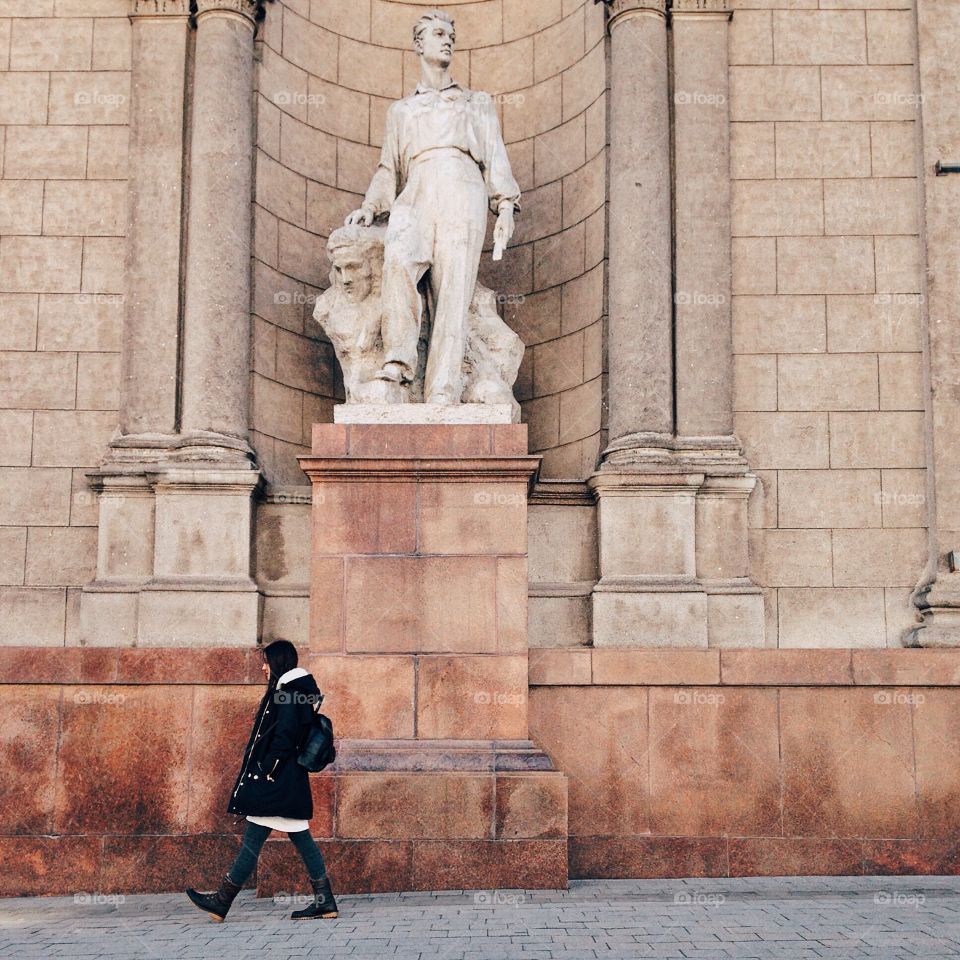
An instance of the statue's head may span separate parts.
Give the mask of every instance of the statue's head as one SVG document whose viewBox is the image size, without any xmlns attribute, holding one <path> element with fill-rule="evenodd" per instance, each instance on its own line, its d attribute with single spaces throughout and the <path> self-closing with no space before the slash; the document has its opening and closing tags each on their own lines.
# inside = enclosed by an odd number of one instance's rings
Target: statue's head
<svg viewBox="0 0 960 960">
<path fill-rule="evenodd" d="M 379 285 L 383 254 L 382 231 L 358 226 L 346 226 L 333 231 L 328 241 L 327 248 L 332 265 L 331 282 L 350 301 L 359 303 L 367 299 Z"/>
<path fill-rule="evenodd" d="M 413 29 L 414 49 L 428 64 L 444 68 L 449 67 L 452 60 L 456 38 L 453 18 L 445 12 L 438 10 L 431 10 L 419 18 Z"/>
</svg>

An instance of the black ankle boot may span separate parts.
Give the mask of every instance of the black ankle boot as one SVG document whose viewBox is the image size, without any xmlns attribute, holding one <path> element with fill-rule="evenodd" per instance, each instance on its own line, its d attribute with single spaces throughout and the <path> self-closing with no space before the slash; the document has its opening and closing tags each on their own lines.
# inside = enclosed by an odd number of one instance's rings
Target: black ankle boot
<svg viewBox="0 0 960 960">
<path fill-rule="evenodd" d="M 187 890 L 186 894 L 195 906 L 208 913 L 214 921 L 219 922 L 223 921 L 241 887 L 233 882 L 226 875 L 217 891 L 209 893 L 201 893 L 192 888 Z"/>
<path fill-rule="evenodd" d="M 310 880 L 314 893 L 314 902 L 302 910 L 291 913 L 291 919 L 305 919 L 318 918 L 329 919 L 338 917 L 338 908 L 330 885 L 329 878 L 325 877 L 321 880 Z"/>
</svg>

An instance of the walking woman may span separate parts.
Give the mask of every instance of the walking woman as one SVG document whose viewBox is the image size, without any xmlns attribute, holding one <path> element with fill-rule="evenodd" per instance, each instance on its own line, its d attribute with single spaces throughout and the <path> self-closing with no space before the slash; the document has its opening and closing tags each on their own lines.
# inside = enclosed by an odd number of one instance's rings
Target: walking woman
<svg viewBox="0 0 960 960">
<path fill-rule="evenodd" d="M 237 894 L 255 868 L 264 843 L 272 830 L 286 831 L 306 866 L 314 894 L 314 901 L 304 909 L 291 914 L 292 919 L 335 918 L 338 912 L 321 852 L 310 833 L 308 821 L 314 811 L 307 770 L 296 760 L 309 734 L 315 705 L 319 705 L 320 692 L 312 675 L 299 666 L 296 648 L 288 640 L 277 640 L 264 648 L 262 668 L 269 684 L 258 708 L 239 774 L 232 792 L 227 812 L 246 816 L 247 824 L 239 854 L 216 891 L 203 894 L 191 888 L 185 892 L 192 902 L 218 922 L 223 921 Z"/>
</svg>

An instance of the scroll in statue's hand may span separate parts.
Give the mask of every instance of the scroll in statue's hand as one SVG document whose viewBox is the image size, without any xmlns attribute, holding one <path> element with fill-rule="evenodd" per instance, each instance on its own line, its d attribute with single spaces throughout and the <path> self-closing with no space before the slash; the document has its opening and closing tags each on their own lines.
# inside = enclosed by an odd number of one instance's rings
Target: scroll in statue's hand
<svg viewBox="0 0 960 960">
<path fill-rule="evenodd" d="M 345 225 L 350 226 L 360 225 L 369 227 L 373 224 L 375 216 L 374 211 L 368 208 L 361 207 L 348 215 L 345 220 Z"/>
<path fill-rule="evenodd" d="M 493 260 L 500 262 L 514 232 L 514 211 L 512 205 L 508 206 L 504 205 L 500 210 L 494 231 L 494 243 Z"/>
</svg>

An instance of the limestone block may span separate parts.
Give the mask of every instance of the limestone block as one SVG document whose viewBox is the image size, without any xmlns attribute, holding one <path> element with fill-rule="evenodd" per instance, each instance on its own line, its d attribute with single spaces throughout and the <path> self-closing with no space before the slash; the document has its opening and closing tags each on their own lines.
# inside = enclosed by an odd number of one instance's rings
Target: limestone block
<svg viewBox="0 0 960 960">
<path fill-rule="evenodd" d="M 99 498 L 99 514 L 100 518 L 97 563 L 97 580 L 144 581 L 153 573 L 155 509 L 153 497 L 144 489 L 124 489 L 120 487 L 107 487 Z"/>
<path fill-rule="evenodd" d="M 122 296 L 112 295 L 101 296 L 85 294 L 46 294 L 39 297 L 37 349 L 43 351 L 119 352 L 121 345 L 124 305 Z"/>
<path fill-rule="evenodd" d="M 553 76 L 571 67 L 584 54 L 585 30 L 584 6 L 579 6 L 573 13 L 540 32 L 534 38 L 534 60 L 535 80 L 538 82 Z"/>
<path fill-rule="evenodd" d="M 9 19 L 4 20 L 0 20 L 0 69 L 5 72 L 9 70 L 9 54 L 11 30 L 12 21 Z"/>
<path fill-rule="evenodd" d="M 578 332 L 543 343 L 534 348 L 534 395 L 539 396 L 560 392 L 583 382 L 583 332 Z"/>
<path fill-rule="evenodd" d="M 2 527 L 0 531 L 0 585 L 22 585 L 24 582 L 27 527 Z"/>
<path fill-rule="evenodd" d="M 917 188 L 915 179 L 897 178 L 828 180 L 824 184 L 824 202 L 827 234 L 914 234 L 918 232 Z"/>
<path fill-rule="evenodd" d="M 605 155 L 601 153 L 597 155 L 577 171 L 563 179 L 563 224 L 565 228 L 574 225 L 602 207 L 605 201 L 606 182 Z"/>
<path fill-rule="evenodd" d="M 732 241 L 732 293 L 737 294 L 773 294 L 777 292 L 777 253 L 776 240 L 772 238 L 742 238 L 734 237 Z"/>
<path fill-rule="evenodd" d="M 265 153 L 258 151 L 255 177 L 256 187 L 255 201 L 281 219 L 301 227 L 305 227 L 306 217 L 306 181 L 304 177 L 271 158 Z"/>
<path fill-rule="evenodd" d="M 777 360 L 776 356 L 743 355 L 734 357 L 733 372 L 733 410 L 738 411 L 771 411 L 777 409 Z"/>
<path fill-rule="evenodd" d="M 865 648 L 886 646 L 886 634 L 884 608 L 884 591 L 879 588 L 782 588 L 779 592 L 779 647 L 784 648 L 818 648 L 841 647 Z"/>
<path fill-rule="evenodd" d="M 693 490 L 685 491 L 681 488 L 674 492 L 668 491 L 620 496 L 602 495 L 599 503 L 600 551 L 600 569 L 604 577 L 655 576 L 684 575 L 692 577 L 695 573 L 695 501 Z M 645 536 L 644 531 L 658 530 L 657 538 Z"/>
<path fill-rule="evenodd" d="M 870 124 L 871 158 L 873 175 L 880 177 L 906 177 L 917 176 L 916 129 L 913 121 L 905 122 L 875 122 Z"/>
<path fill-rule="evenodd" d="M 534 84 L 534 37 L 525 37 L 513 42 L 500 43 L 472 51 L 470 59 L 470 86 L 474 89 L 484 90 L 492 94 L 509 93 L 529 87 Z"/>
<path fill-rule="evenodd" d="M 315 77 L 310 77 L 306 116 L 299 118 L 308 121 L 309 125 L 336 137 L 340 137 L 366 144 L 370 129 L 370 96 Z M 364 193 L 367 185 L 359 192 Z"/>
<path fill-rule="evenodd" d="M 76 358 L 68 354 L 60 353 L 7 352 L 0 355 L 0 407 L 35 409 L 47 409 L 68 408 L 73 406 L 75 394 Z"/>
<path fill-rule="evenodd" d="M 826 351 L 827 333 L 825 314 L 825 298 L 821 296 L 736 296 L 732 302 L 733 348 L 735 353 L 753 354 L 804 353 L 820 353 Z"/>
<path fill-rule="evenodd" d="M 764 598 L 761 593 L 746 594 L 707 594 L 707 613 L 708 647 L 713 648 L 732 649 L 765 646 L 765 621 Z"/>
<path fill-rule="evenodd" d="M 44 232 L 55 235 L 123 236 L 125 232 L 127 195 L 126 183 L 122 181 L 51 181 L 46 184 L 44 199 Z"/>
<path fill-rule="evenodd" d="M 276 639 L 288 639 L 299 647 L 309 645 L 309 598 L 305 596 L 272 596 L 266 595 L 263 604 L 263 620 L 261 632 L 261 643 L 269 643 Z"/>
<path fill-rule="evenodd" d="M 787 120 L 789 121 L 820 120 L 820 68 L 809 66 L 732 66 L 730 73 L 730 103 L 731 119 L 738 121 Z"/>
<path fill-rule="evenodd" d="M 778 472 L 774 470 L 756 470 L 757 482 L 748 501 L 748 519 L 750 528 L 776 528 L 778 524 L 778 493 L 777 484 Z"/>
<path fill-rule="evenodd" d="M 256 577 L 261 584 L 282 585 L 291 588 L 306 583 L 310 559 L 310 513 L 311 493 L 309 488 L 289 488 L 289 492 L 283 491 L 277 493 L 277 502 L 262 503 L 257 509 L 255 532 L 255 555 Z"/>
<path fill-rule="evenodd" d="M 607 98 L 605 92 L 585 110 L 586 130 L 586 153 L 588 158 L 593 157 L 607 146 Z"/>
<path fill-rule="evenodd" d="M 883 469 L 881 473 L 881 487 L 880 499 L 882 510 L 882 526 L 887 527 L 923 527 L 929 522 L 927 504 L 926 473 L 925 469 Z"/>
<path fill-rule="evenodd" d="M 81 597 L 78 632 L 84 646 L 101 646 L 110 647 L 135 645 L 137 641 L 137 618 L 139 595 L 133 592 L 111 593 L 83 592 Z"/>
<path fill-rule="evenodd" d="M 701 579 L 730 579 L 748 577 L 749 565 L 747 535 L 747 494 L 753 481 L 741 482 L 742 491 L 732 492 L 723 480 L 714 481 L 709 479 L 697 499 L 696 508 L 696 574 Z"/>
<path fill-rule="evenodd" d="M 77 373 L 77 408 L 85 410 L 118 410 L 120 403 L 120 395 L 121 359 L 119 353 L 101 354 L 90 353 L 78 356 Z"/>
<path fill-rule="evenodd" d="M 865 296 L 827 296 L 827 324 L 829 349 L 837 353 L 860 352 L 903 352 L 920 351 L 922 343 L 922 328 L 920 312 L 921 298 L 918 294 L 876 294 Z"/>
<path fill-rule="evenodd" d="M 534 280 L 537 287 L 541 289 L 560 284 L 582 274 L 585 268 L 585 240 L 584 225 L 581 223 L 554 236 L 538 241 L 534 244 Z"/>
<path fill-rule="evenodd" d="M 55 16 L 60 17 L 75 17 L 82 16 L 105 17 L 127 17 L 129 13 L 129 5 L 128 0 L 55 0 Z"/>
<path fill-rule="evenodd" d="M 606 82 L 606 51 L 604 42 L 597 42 L 585 56 L 562 74 L 562 117 L 564 121 L 583 112 L 603 93 Z"/>
<path fill-rule="evenodd" d="M 83 239 L 82 277 L 81 289 L 84 293 L 95 294 L 115 294 L 124 292 L 125 276 L 124 272 L 125 238 L 91 237 Z"/>
<path fill-rule="evenodd" d="M 34 527 L 29 531 L 26 550 L 25 583 L 29 585 L 47 586 L 80 585 L 92 579 L 96 570 L 97 540 L 97 529 L 88 527 L 65 527 L 43 528 Z"/>
<path fill-rule="evenodd" d="M 338 39 L 336 35 L 298 15 L 287 5 L 282 12 L 282 50 L 284 59 L 309 72 L 330 81 L 337 81 L 337 59 Z M 350 81 L 351 77 L 345 71 L 343 75 L 344 85 L 356 88 L 356 84 Z M 353 47 L 353 52 L 355 57 L 358 45 L 349 40 Z M 369 62 L 375 58 L 364 57 L 365 62 Z"/>
<path fill-rule="evenodd" d="M 156 531 L 154 572 L 157 577 L 249 578 L 251 570 L 249 521 L 250 511 L 250 492 L 204 492 L 200 489 L 185 491 L 172 484 L 158 487 L 156 495 Z M 178 608 L 179 602 L 172 596 L 163 602 Z M 237 600 L 237 610 L 246 610 L 246 601 Z"/>
<path fill-rule="evenodd" d="M 80 289 L 82 238 L 34 237 L 16 237 L 8 236 L 0 239 L 0 285 L 7 292 L 60 292 Z"/>
<path fill-rule="evenodd" d="M 257 70 L 258 90 L 267 101 L 287 113 L 303 121 L 307 120 L 309 108 L 316 102 L 313 98 L 313 91 L 308 95 L 308 75 L 306 71 L 285 60 L 268 48 L 264 48 L 262 58 Z"/>
<path fill-rule="evenodd" d="M 777 64 L 866 64 L 866 36 L 863 17 L 860 11 L 836 11 L 776 10 L 773 15 L 774 54 Z"/>
<path fill-rule="evenodd" d="M 773 178 L 776 173 L 774 123 L 731 123 L 730 130 L 731 176 L 734 179 L 750 179 Z"/>
<path fill-rule="evenodd" d="M 594 594 L 593 623 L 593 646 L 598 647 L 630 646 L 635 647 L 705 648 L 707 644 L 707 598 L 705 593 L 622 593 L 610 592 Z"/>
<path fill-rule="evenodd" d="M 531 596 L 529 600 L 529 646 L 532 650 L 536 648 L 576 647 L 588 645 L 592 636 L 591 617 L 592 605 L 590 596 L 565 597 L 561 596 Z"/>
<path fill-rule="evenodd" d="M 376 56 L 368 56 L 368 47 L 342 36 L 339 40 L 339 66 L 338 83 L 355 90 L 391 99 L 398 99 L 404 95 L 403 78 L 403 57 L 400 50 L 377 49 Z M 313 69 L 316 63 L 310 50 L 305 52 Z M 335 79 L 330 75 L 326 79 Z M 331 36 L 335 43 L 337 38 Z M 307 66 L 306 62 L 299 65 Z"/>
<path fill-rule="evenodd" d="M 0 350 L 31 351 L 37 348 L 37 296 L 33 294 L 12 294 L 0 293 Z"/>
<path fill-rule="evenodd" d="M 770 10 L 758 10 L 738 9 L 734 12 L 729 31 L 729 63 L 735 65 L 760 65 L 773 63 L 773 47 L 772 14 Z"/>
<path fill-rule="evenodd" d="M 921 575 L 927 556 L 927 532 L 922 529 L 882 529 L 878 530 L 836 530 L 833 534 L 834 582 L 837 586 L 913 586 Z"/>
<path fill-rule="evenodd" d="M 584 379 L 591 381 L 601 376 L 604 368 L 605 359 L 603 353 L 603 324 L 599 319 L 584 330 Z"/>
<path fill-rule="evenodd" d="M 606 208 L 601 208 L 589 216 L 584 223 L 585 260 L 584 269 L 588 271 L 603 263 L 607 256 L 606 233 Z"/>
<path fill-rule="evenodd" d="M 778 362 L 778 405 L 781 410 L 863 410 L 878 409 L 879 403 L 878 370 L 875 356 L 865 354 L 851 355 L 829 354 L 780 355 Z"/>
<path fill-rule="evenodd" d="M 563 225 L 562 191 L 564 185 L 559 181 L 555 181 L 527 192 L 524 196 L 524 216 L 518 219 L 515 232 L 511 242 L 515 244 L 525 244 L 560 231 Z"/>
<path fill-rule="evenodd" d="M 777 242 L 777 292 L 791 294 L 842 293 L 862 293 L 874 290 L 874 240 L 869 237 L 786 237 Z"/>
<path fill-rule="evenodd" d="M 336 229 L 342 225 L 346 216 L 362 202 L 361 196 L 307 180 L 307 229 L 327 237 Z"/>
<path fill-rule="evenodd" d="M 0 646 L 62 646 L 64 642 L 65 614 L 65 590 L 60 588 L 14 587 L 0 587 L 0 604 L 5 612 L 0 621 Z"/>
<path fill-rule="evenodd" d="M 92 19 L 61 18 L 34 20 L 14 19 L 11 36 L 10 59 L 10 69 L 16 71 L 62 71 L 91 69 L 93 23 Z"/>
<path fill-rule="evenodd" d="M 4 466 L 30 466 L 31 456 L 33 433 L 33 412 L 28 410 L 0 410 L 0 463 Z"/>
<path fill-rule="evenodd" d="M 324 243 L 323 238 L 281 220 L 278 227 L 278 263 L 281 273 L 315 287 L 320 287 L 324 281 L 324 274 L 322 266 L 324 259 L 323 253 Z M 301 302 L 298 306 L 298 312 L 302 313 L 304 306 Z M 289 281 L 285 281 L 284 290 L 289 290 Z"/>
<path fill-rule="evenodd" d="M 755 469 L 798 469 L 827 468 L 831 467 L 828 425 L 828 413 L 742 412 L 735 416 L 736 432 L 743 442 L 748 461 Z"/>
<path fill-rule="evenodd" d="M 338 174 L 337 187 L 358 194 L 363 194 L 378 163 L 380 151 L 375 148 L 353 143 L 345 140 L 339 140 L 338 145 Z"/>
<path fill-rule="evenodd" d="M 916 116 L 918 105 L 914 73 L 908 66 L 824 66 L 822 70 L 822 120 L 910 120 Z"/>
<path fill-rule="evenodd" d="M 886 467 L 891 468 L 917 468 L 925 465 L 923 415 L 919 412 L 838 412 L 830 414 L 830 465 L 834 468 Z"/>
<path fill-rule="evenodd" d="M 280 153 L 279 158 L 285 166 L 315 181 L 325 183 L 334 183 L 336 178 L 336 142 L 335 138 L 311 127 L 284 113 L 281 117 L 280 138 Z"/>
<path fill-rule="evenodd" d="M 779 521 L 781 526 L 789 528 L 856 528 L 881 526 L 881 497 L 880 474 L 878 470 L 833 470 L 784 470 L 779 472 L 778 483 Z"/>
<path fill-rule="evenodd" d="M 5 73 L 0 76 L 0 123 L 11 125 L 16 124 L 30 125 L 47 123 L 47 108 L 49 77 L 46 73 Z"/>
<path fill-rule="evenodd" d="M 93 467 L 99 462 L 108 443 L 117 426 L 117 414 L 111 410 L 66 410 L 62 411 L 36 411 L 34 422 L 33 464 L 40 466 Z"/>
<path fill-rule="evenodd" d="M 831 534 L 829 530 L 755 530 L 750 532 L 750 553 L 753 577 L 762 587 L 804 586 L 831 586 L 833 582 L 831 543 Z"/>
<path fill-rule="evenodd" d="M 597 579 L 596 513 L 594 507 L 586 506 L 531 504 L 528 513 L 529 561 L 531 583 L 592 581 Z"/>
<path fill-rule="evenodd" d="M 122 70 L 131 68 L 131 26 L 129 20 L 123 16 L 112 19 L 97 19 L 94 23 L 92 70 Z"/>
<path fill-rule="evenodd" d="M 27 181 L 21 182 L 9 180 L 0 182 L 0 234 L 36 235 L 41 233 L 44 183 L 37 181 Z"/>
<path fill-rule="evenodd" d="M 899 354 L 887 354 L 879 356 L 880 396 L 880 408 L 886 410 L 920 410 L 924 409 L 923 360 L 921 353 L 903 353 Z"/>
<path fill-rule="evenodd" d="M 503 131 L 505 141 L 509 143 L 530 138 L 559 126 L 567 117 L 563 117 L 562 100 L 562 77 L 557 76 L 532 86 L 521 91 L 522 95 L 509 104 L 504 104 Z"/>
<path fill-rule="evenodd" d="M 256 592 L 169 591 L 150 590 L 141 592 L 139 599 L 138 646 L 175 646 L 180 647 L 227 646 L 250 647 L 257 642 L 259 612 L 258 596 Z"/>
<path fill-rule="evenodd" d="M 115 124 L 124 125 L 129 122 L 129 95 L 130 73 L 125 71 L 54 72 L 50 78 L 49 121 L 56 124 Z"/>
<path fill-rule="evenodd" d="M 122 126 L 103 126 L 89 129 L 89 137 L 87 167 L 88 178 L 103 180 L 116 179 L 124 180 L 128 177 L 129 129 Z"/>
<path fill-rule="evenodd" d="M 505 41 L 536 34 L 560 20 L 563 12 L 561 0 L 542 0 L 538 3 L 531 4 L 525 0 L 503 0 L 503 32 Z"/>
<path fill-rule="evenodd" d="M 57 526 L 69 523 L 70 503 L 70 471 L 63 469 L 6 467 L 0 469 L 0 525 L 18 525 Z"/>
<path fill-rule="evenodd" d="M 581 167 L 586 160 L 586 124 L 584 115 L 579 115 L 553 129 L 536 137 L 534 141 L 534 161 L 535 183 L 539 185 L 560 179 Z"/>
<path fill-rule="evenodd" d="M 874 241 L 876 253 L 876 290 L 885 293 L 919 293 L 921 289 L 922 268 L 923 258 L 918 237 L 902 236 L 877 236 Z"/>
<path fill-rule="evenodd" d="M 871 136 L 870 125 L 862 122 L 852 123 L 833 122 L 829 123 L 810 122 L 794 123 L 777 123 L 776 140 L 776 164 L 777 176 L 783 178 L 818 178 L 869 177 L 871 173 Z"/>
<path fill-rule="evenodd" d="M 866 10 L 866 26 L 869 63 L 874 64 L 914 64 L 916 39 L 913 13 L 909 10 Z"/>
</svg>

